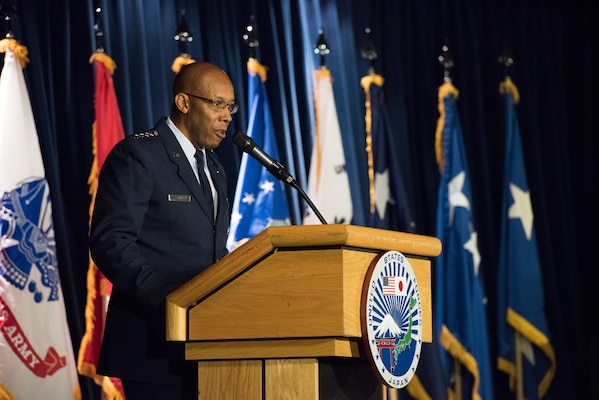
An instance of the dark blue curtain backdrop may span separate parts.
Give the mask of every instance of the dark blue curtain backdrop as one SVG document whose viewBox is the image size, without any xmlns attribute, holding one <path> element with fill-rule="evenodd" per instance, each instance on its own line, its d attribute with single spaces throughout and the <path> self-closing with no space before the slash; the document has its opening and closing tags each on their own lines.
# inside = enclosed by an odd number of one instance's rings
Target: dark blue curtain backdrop
<svg viewBox="0 0 599 400">
<path fill-rule="evenodd" d="M 496 278 L 499 241 L 503 159 L 502 104 L 497 90 L 506 70 L 497 60 L 502 51 L 510 50 L 516 62 L 510 73 L 521 93 L 521 103 L 517 108 L 542 266 L 548 323 L 557 357 L 557 374 L 546 399 L 599 399 L 596 373 L 599 369 L 599 323 L 597 279 L 598 207 L 598 127 L 599 2 L 589 1 L 369 0 L 244 0 L 103 0 L 101 19 L 106 51 L 117 63 L 114 79 L 126 133 L 148 129 L 170 109 L 171 63 L 180 50 L 173 38 L 182 8 L 195 39 L 186 49 L 197 60 L 210 60 L 230 72 L 241 109 L 230 130 L 247 129 L 247 82 L 246 61 L 251 52 L 242 39 L 245 26 L 254 14 L 260 42 L 256 57 L 269 68 L 267 86 L 283 164 L 306 186 L 312 140 L 312 72 L 321 61 L 311 50 L 321 28 L 332 51 L 324 60 L 331 72 L 351 183 L 356 226 L 368 222 L 368 198 L 363 91 L 359 82 L 371 64 L 359 55 L 368 29 L 379 56 L 371 65 L 386 78 L 384 89 L 396 141 L 394 151 L 400 161 L 418 233 L 433 235 L 439 177 L 434 154 L 434 140 L 437 117 L 437 89 L 443 79 L 443 69 L 437 61 L 443 44 L 448 44 L 456 63 L 450 74 L 460 94 L 458 105 L 470 171 L 483 271 L 489 303 L 489 321 L 492 343 L 495 337 Z M 75 353 L 84 331 L 85 283 L 88 264 L 87 241 L 89 195 L 86 183 L 91 164 L 91 129 L 93 121 L 94 70 L 87 60 L 97 47 L 93 28 L 95 0 L 12 0 L 18 11 L 11 24 L 15 37 L 28 47 L 31 61 L 25 71 L 47 173 L 52 190 L 59 263 Z M 229 170 L 232 199 L 240 154 L 228 139 L 218 151 Z M 509 398 L 505 375 L 495 372 L 496 398 Z M 86 399 L 99 398 L 98 388 L 82 377 L 83 393 Z M 297 193 L 289 193 L 295 205 L 292 218 L 297 224 L 301 211 Z"/>
</svg>

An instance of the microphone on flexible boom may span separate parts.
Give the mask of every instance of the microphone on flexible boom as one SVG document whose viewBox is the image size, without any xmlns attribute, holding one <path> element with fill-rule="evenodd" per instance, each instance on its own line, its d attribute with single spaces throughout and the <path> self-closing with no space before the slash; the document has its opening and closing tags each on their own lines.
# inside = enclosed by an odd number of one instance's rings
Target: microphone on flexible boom
<svg viewBox="0 0 599 400">
<path fill-rule="evenodd" d="M 258 161 L 273 175 L 278 179 L 288 184 L 298 190 L 301 195 L 319 219 L 322 224 L 327 224 L 326 221 L 310 199 L 297 182 L 281 163 L 274 159 L 266 153 L 248 136 L 241 131 L 237 131 L 232 137 L 232 141 L 243 151 L 247 153 Z"/>
<path fill-rule="evenodd" d="M 294 179 L 281 163 L 275 160 L 266 153 L 249 137 L 240 131 L 238 131 L 232 136 L 232 141 L 243 151 L 247 153 L 258 161 L 272 174 L 277 178 L 295 187 L 297 184 Z"/>
</svg>

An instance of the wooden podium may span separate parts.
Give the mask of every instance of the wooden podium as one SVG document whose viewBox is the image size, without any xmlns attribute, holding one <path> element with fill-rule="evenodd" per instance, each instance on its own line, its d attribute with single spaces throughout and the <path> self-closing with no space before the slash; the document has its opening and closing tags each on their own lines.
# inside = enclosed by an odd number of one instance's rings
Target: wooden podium
<svg viewBox="0 0 599 400">
<path fill-rule="evenodd" d="M 362 288 L 367 270 L 376 256 L 384 251 L 395 250 L 405 254 L 414 269 L 421 297 L 423 317 L 423 342 L 432 342 L 431 259 L 441 253 L 441 244 L 438 239 L 426 236 L 348 225 L 271 226 L 175 291 L 167 299 L 167 341 L 185 341 L 186 359 L 198 361 L 199 399 L 213 400 L 222 399 L 250 400 L 296 399 L 307 400 L 319 398 L 318 364 L 321 357 L 354 358 L 361 357 L 362 333 L 360 318 Z"/>
</svg>

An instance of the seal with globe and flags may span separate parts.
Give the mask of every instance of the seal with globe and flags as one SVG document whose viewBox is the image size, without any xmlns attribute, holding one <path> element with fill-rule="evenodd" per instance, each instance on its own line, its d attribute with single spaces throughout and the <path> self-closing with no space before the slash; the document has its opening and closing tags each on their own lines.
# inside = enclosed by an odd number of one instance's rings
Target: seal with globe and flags
<svg viewBox="0 0 599 400">
<path fill-rule="evenodd" d="M 413 377 L 419 360 L 422 342 L 422 309 L 420 296 L 414 272 L 408 260 L 402 253 L 395 251 L 388 251 L 378 256 L 373 262 L 369 270 L 363 291 L 362 322 L 364 333 L 363 337 L 367 348 L 368 357 L 383 380 L 389 387 L 400 388 L 405 387 Z"/>
</svg>

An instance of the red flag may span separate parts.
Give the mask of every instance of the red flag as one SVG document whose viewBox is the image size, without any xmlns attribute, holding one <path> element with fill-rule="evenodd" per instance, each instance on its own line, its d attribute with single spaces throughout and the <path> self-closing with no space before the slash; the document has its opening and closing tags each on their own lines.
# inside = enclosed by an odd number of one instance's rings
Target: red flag
<svg viewBox="0 0 599 400">
<path fill-rule="evenodd" d="M 98 182 L 99 172 L 109 152 L 118 141 L 124 138 L 124 130 L 112 79 L 112 75 L 116 66 L 113 60 L 104 53 L 98 52 L 91 56 L 90 63 L 95 63 L 96 78 L 95 83 L 95 120 L 92 130 L 92 152 L 94 156 L 88 182 L 91 201 L 89 210 L 91 219 L 91 214 L 94 206 Z M 106 315 L 106 308 L 111 291 L 112 285 L 97 268 L 90 256 L 87 280 L 87 299 L 85 315 L 86 321 L 86 331 L 82 339 L 81 345 L 78 356 L 78 373 L 93 378 L 98 385 L 102 386 L 105 396 L 109 399 L 125 399 L 120 379 L 101 376 L 96 373 L 96 368 L 99 357 Z"/>
</svg>

